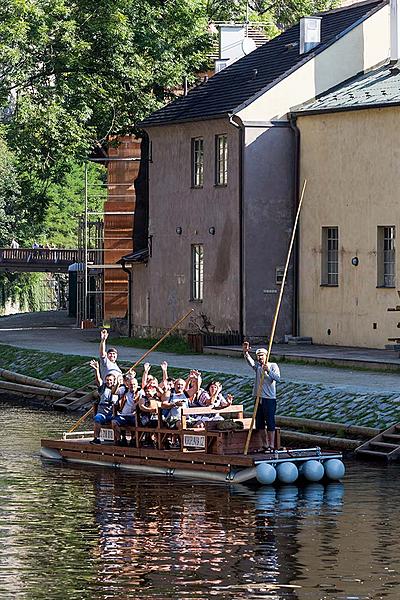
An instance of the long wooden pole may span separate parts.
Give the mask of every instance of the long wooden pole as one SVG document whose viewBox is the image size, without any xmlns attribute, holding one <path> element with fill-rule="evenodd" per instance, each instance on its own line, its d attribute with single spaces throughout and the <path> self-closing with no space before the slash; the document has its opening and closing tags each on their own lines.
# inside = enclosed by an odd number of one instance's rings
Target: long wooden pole
<svg viewBox="0 0 400 600">
<path fill-rule="evenodd" d="M 169 336 L 190 314 L 194 312 L 194 309 L 192 308 L 182 317 L 177 321 L 174 324 L 160 340 L 159 340 L 148 350 L 130 367 L 129 371 L 133 371 L 140 363 L 146 357 L 159 346 L 159 344 Z M 73 432 L 93 411 L 93 407 L 91 407 L 70 429 L 68 432 L 69 433 Z"/>
<path fill-rule="evenodd" d="M 194 309 L 192 308 L 171 327 L 164 336 L 163 336 L 144 354 L 135 362 L 129 370 L 131 371 L 134 370 L 137 365 L 146 357 L 160 345 L 162 341 L 164 341 L 183 321 L 187 319 L 190 314 L 194 312 Z"/>
<path fill-rule="evenodd" d="M 303 185 L 294 223 L 285 265 L 283 277 L 277 303 L 270 336 L 267 353 L 266 363 L 268 363 L 271 352 L 274 337 L 281 304 L 289 266 L 292 251 L 296 234 L 299 217 L 307 183 L 305 178 Z M 247 455 L 249 447 L 257 411 L 259 405 L 263 384 L 265 377 L 265 369 L 263 368 L 258 387 L 250 427 L 247 436 L 244 450 L 244 454 Z"/>
</svg>

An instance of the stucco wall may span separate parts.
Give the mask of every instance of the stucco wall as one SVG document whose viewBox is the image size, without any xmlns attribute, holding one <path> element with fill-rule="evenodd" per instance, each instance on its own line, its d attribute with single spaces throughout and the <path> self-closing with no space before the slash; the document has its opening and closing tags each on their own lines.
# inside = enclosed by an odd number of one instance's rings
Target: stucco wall
<svg viewBox="0 0 400 600">
<path fill-rule="evenodd" d="M 298 118 L 298 123 L 301 133 L 301 174 L 308 182 L 300 223 L 300 334 L 312 336 L 315 343 L 373 347 L 382 347 L 388 343 L 387 338 L 399 336 L 400 313 L 388 312 L 387 308 L 399 305 L 398 288 L 400 283 L 399 260 L 396 266 L 396 289 L 377 288 L 377 226 L 396 226 L 397 236 L 400 231 L 400 216 L 399 207 L 400 189 L 398 175 L 400 168 L 400 108 L 386 108 Z M 339 226 L 339 287 L 321 287 L 321 230 L 322 226 Z M 350 259 L 357 256 L 360 264 L 353 267 Z"/>
<path fill-rule="evenodd" d="M 245 143 L 243 211 L 244 219 L 244 263 L 245 315 L 244 330 L 249 337 L 269 337 L 280 287 L 276 282 L 276 267 L 284 267 L 293 220 L 293 201 L 294 137 L 290 127 L 263 127 L 246 127 Z M 293 274 L 290 268 L 284 294 L 275 338 L 280 339 L 286 334 L 292 334 Z"/>
<path fill-rule="evenodd" d="M 147 267 L 139 266 L 133 268 L 133 324 L 146 324 L 155 328 L 167 328 L 192 306 L 198 315 L 203 312 L 219 332 L 223 332 L 229 329 L 238 329 L 239 323 L 239 206 L 238 131 L 227 119 L 175 125 L 149 129 L 153 160 L 149 168 L 149 231 L 152 253 Z M 202 303 L 190 301 L 191 263 L 191 244 L 204 244 L 204 299 Z M 214 180 L 215 134 L 228 134 L 228 183 L 226 187 L 215 187 Z M 204 137 L 204 184 L 202 189 L 191 189 L 191 137 Z M 215 227 L 215 236 L 208 233 L 211 227 Z M 176 233 L 176 227 L 182 227 L 182 235 Z"/>
<path fill-rule="evenodd" d="M 327 90 L 357 74 L 382 62 L 389 57 L 389 42 L 390 38 L 389 17 L 389 7 L 385 6 L 318 55 L 314 59 L 307 62 L 245 108 L 237 113 L 243 121 L 259 120 L 261 115 L 264 120 L 283 118 L 291 108 L 313 98 Z"/>
</svg>

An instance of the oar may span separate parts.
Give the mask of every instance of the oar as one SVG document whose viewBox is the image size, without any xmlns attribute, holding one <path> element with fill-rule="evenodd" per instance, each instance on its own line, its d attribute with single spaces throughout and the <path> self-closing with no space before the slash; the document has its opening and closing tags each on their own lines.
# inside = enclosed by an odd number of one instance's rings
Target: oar
<svg viewBox="0 0 400 600">
<path fill-rule="evenodd" d="M 129 371 L 133 371 L 137 365 L 139 365 L 141 361 L 157 348 L 159 344 L 171 334 L 195 309 L 192 308 L 182 317 L 177 321 L 174 324 L 160 340 L 159 340 L 148 350 L 130 367 Z M 73 432 L 78 426 L 81 423 L 94 411 L 92 406 L 70 429 L 68 432 L 69 433 Z"/>
<path fill-rule="evenodd" d="M 274 337 L 278 318 L 285 284 L 290 261 L 291 254 L 294 242 L 301 208 L 307 183 L 305 178 L 297 210 L 288 251 L 280 292 L 278 298 L 268 346 L 266 363 L 268 363 L 271 352 Z M 257 411 L 259 405 L 263 384 L 265 377 L 265 369 L 263 368 L 258 387 L 250 427 L 248 432 L 244 449 L 244 454 L 247 455 L 250 443 L 252 433 Z"/>
</svg>

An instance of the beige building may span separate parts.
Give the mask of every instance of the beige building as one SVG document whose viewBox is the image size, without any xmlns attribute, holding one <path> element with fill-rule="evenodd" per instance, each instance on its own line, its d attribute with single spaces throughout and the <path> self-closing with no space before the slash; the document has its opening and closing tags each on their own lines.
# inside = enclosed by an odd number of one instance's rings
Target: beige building
<svg viewBox="0 0 400 600">
<path fill-rule="evenodd" d="M 387 65 L 357 78 L 295 112 L 301 140 L 301 179 L 307 179 L 307 190 L 300 219 L 299 302 L 300 334 L 312 336 L 314 343 L 384 348 L 390 338 L 400 338 L 400 312 L 387 310 L 399 306 L 400 268 L 396 255 L 400 225 L 400 80 L 399 69 Z"/>
</svg>

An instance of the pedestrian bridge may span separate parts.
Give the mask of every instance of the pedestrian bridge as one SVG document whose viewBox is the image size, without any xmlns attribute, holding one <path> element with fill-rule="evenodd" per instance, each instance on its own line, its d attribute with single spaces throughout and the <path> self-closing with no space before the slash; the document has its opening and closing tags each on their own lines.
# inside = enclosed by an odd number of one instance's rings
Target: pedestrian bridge
<svg viewBox="0 0 400 600">
<path fill-rule="evenodd" d="M 41 272 L 64 273 L 68 272 L 69 266 L 75 263 L 84 262 L 84 251 L 80 249 L 18 248 L 0 248 L 0 271 L 17 272 Z M 97 251 L 93 250 L 88 250 L 88 262 L 94 263 Z"/>
</svg>

